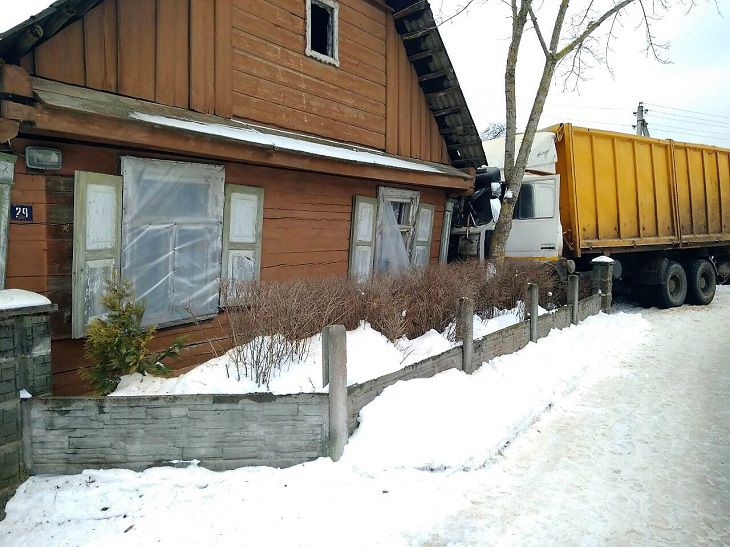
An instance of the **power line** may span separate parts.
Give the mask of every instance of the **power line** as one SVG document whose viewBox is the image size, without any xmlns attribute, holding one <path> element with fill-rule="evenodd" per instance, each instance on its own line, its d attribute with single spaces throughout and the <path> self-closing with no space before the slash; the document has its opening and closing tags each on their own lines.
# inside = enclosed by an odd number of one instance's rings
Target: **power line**
<svg viewBox="0 0 730 547">
<path fill-rule="evenodd" d="M 718 117 L 723 118 L 730 120 L 730 116 L 716 114 L 710 113 L 706 113 L 669 106 L 661 105 L 647 102 L 646 104 L 655 107 L 661 108 L 694 114 L 716 118 Z"/>
<path fill-rule="evenodd" d="M 663 128 L 675 130 L 680 131 L 695 131 L 699 133 L 703 133 L 709 136 L 719 136 L 730 140 L 730 134 L 721 132 L 705 131 L 695 130 L 694 128 L 690 128 L 675 126 L 654 123 L 651 127 Z"/>
<path fill-rule="evenodd" d="M 730 122 L 725 122 L 688 117 L 666 113 L 662 111 L 658 114 L 656 110 L 650 110 L 653 116 L 683 123 L 706 124 L 716 126 L 725 129 L 730 129 Z"/>
<path fill-rule="evenodd" d="M 677 140 L 675 131 L 666 130 L 662 129 L 656 129 L 656 132 L 663 133 L 667 135 L 670 135 L 673 140 Z M 683 131 L 681 135 L 688 135 L 694 137 L 705 139 L 709 138 L 705 135 L 702 135 L 687 131 Z M 711 139 L 720 141 L 729 142 L 730 144 L 730 139 L 725 139 L 715 137 Z"/>
</svg>

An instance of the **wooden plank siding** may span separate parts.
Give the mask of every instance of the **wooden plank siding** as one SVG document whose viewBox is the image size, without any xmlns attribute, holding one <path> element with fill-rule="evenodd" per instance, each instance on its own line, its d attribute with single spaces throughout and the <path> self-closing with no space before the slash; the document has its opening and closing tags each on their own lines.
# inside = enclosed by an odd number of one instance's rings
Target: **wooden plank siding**
<svg viewBox="0 0 730 547">
<path fill-rule="evenodd" d="M 339 68 L 306 56 L 306 0 L 105 0 L 82 17 L 24 56 L 20 64 L 33 75 L 201 112 L 243 119 L 377 148 L 398 155 L 449 164 L 442 139 L 388 10 L 366 0 L 339 0 Z"/>
<path fill-rule="evenodd" d="M 80 393 L 85 390 L 78 373 L 83 364 L 83 341 L 71 339 L 71 270 L 73 250 L 73 178 L 76 171 L 90 171 L 108 174 L 119 174 L 120 156 L 127 155 L 200 162 L 200 158 L 184 157 L 52 141 L 17 139 L 13 142 L 21 149 L 29 145 L 45 145 L 61 149 L 64 159 L 63 169 L 53 176 L 29 173 L 20 159 L 17 163 L 12 202 L 33 205 L 33 223 L 11 223 L 8 250 L 7 287 L 31 290 L 48 296 L 60 309 L 51 316 L 54 392 L 58 394 Z M 284 280 L 297 278 L 347 275 L 353 197 L 357 195 L 376 197 L 380 183 L 370 180 L 229 162 L 225 163 L 227 183 L 262 187 L 265 191 L 261 275 L 263 280 Z M 187 325 L 161 330 L 153 346 L 161 346 L 179 334 L 185 334 L 189 341 L 180 361 L 174 364 L 176 371 L 185 370 L 214 356 L 210 341 L 219 352 L 227 348 L 227 341 L 218 319 L 198 325 Z M 430 257 L 432 262 L 438 261 L 441 228 L 447 189 L 410 187 L 420 191 L 422 203 L 434 205 L 435 211 Z"/>
<path fill-rule="evenodd" d="M 387 51 L 386 56 L 387 93 L 386 108 L 386 151 L 390 153 L 442 163 L 449 163 L 445 142 L 441 136 L 437 125 L 418 83 L 417 75 L 407 57 L 406 51 L 391 19 L 387 19 L 386 28 Z"/>
</svg>

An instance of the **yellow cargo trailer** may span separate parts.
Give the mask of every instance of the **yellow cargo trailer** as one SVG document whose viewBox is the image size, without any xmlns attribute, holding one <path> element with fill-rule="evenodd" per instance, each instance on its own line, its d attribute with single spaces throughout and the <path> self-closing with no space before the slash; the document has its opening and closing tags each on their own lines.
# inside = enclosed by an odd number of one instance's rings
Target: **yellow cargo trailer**
<svg viewBox="0 0 730 547">
<path fill-rule="evenodd" d="M 598 255 L 608 255 L 615 259 L 615 276 L 630 285 L 641 301 L 649 305 L 678 306 L 687 301 L 697 304 L 708 304 L 714 296 L 716 281 L 730 279 L 730 150 L 717 147 L 685 143 L 561 124 L 547 129 L 555 134 L 555 171 L 559 178 L 559 215 L 563 233 L 562 256 L 576 261 L 579 270 L 588 268 L 588 261 Z"/>
<path fill-rule="evenodd" d="M 556 135 L 557 162 L 556 169 L 560 177 L 560 213 L 564 236 L 564 255 L 576 257 L 589 254 L 721 246 L 730 244 L 730 150 L 709 146 L 698 145 L 578 127 L 564 124 L 550 128 Z"/>
</svg>

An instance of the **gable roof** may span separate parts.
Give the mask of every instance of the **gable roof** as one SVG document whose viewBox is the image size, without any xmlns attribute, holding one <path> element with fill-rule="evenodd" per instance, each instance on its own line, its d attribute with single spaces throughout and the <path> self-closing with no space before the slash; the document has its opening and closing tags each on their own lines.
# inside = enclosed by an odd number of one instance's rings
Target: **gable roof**
<svg viewBox="0 0 730 547">
<path fill-rule="evenodd" d="M 429 4 L 428 0 L 387 0 L 389 5 L 394 11 L 393 17 L 396 28 L 404 44 L 409 60 L 418 76 L 419 84 L 425 95 L 429 106 L 436 120 L 441 134 L 446 142 L 452 164 L 456 167 L 479 167 L 487 164 L 480 137 L 460 86 Z"/>
<path fill-rule="evenodd" d="M 459 168 L 476 167 L 487 164 L 480 138 L 427 0 L 386 0 L 393 13 L 396 28 L 405 47 L 409 60 L 417 75 L 420 87 L 425 95 L 430 109 L 436 120 L 440 133 L 445 140 L 452 165 Z M 18 63 L 23 55 L 81 17 L 104 0 L 57 0 L 46 9 L 0 35 L 0 58 L 12 63 Z"/>
</svg>

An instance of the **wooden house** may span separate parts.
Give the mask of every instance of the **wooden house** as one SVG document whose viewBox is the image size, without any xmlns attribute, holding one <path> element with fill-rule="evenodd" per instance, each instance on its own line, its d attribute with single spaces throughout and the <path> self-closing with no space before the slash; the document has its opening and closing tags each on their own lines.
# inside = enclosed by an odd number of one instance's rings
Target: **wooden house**
<svg viewBox="0 0 730 547">
<path fill-rule="evenodd" d="M 84 391 L 77 372 L 83 364 L 83 339 L 86 323 L 101 312 L 98 299 L 105 277 L 118 270 L 148 302 L 147 321 L 159 325 L 159 344 L 185 332 L 190 342 L 178 367 L 189 367 L 210 357 L 207 338 L 217 336 L 209 318 L 219 311 L 218 281 L 225 277 L 273 280 L 341 274 L 367 276 L 377 267 L 379 228 L 392 210 L 412 263 L 423 264 L 445 258 L 444 236 L 450 224 L 449 198 L 473 190 L 474 168 L 486 163 L 480 140 L 426 0 L 58 0 L 41 13 L 0 36 L 0 218 L 10 217 L 0 232 L 0 275 L 7 288 L 23 288 L 47 295 L 59 308 L 51 317 L 54 390 L 60 394 Z M 182 307 L 187 302 L 200 317 L 196 328 Z"/>
</svg>

